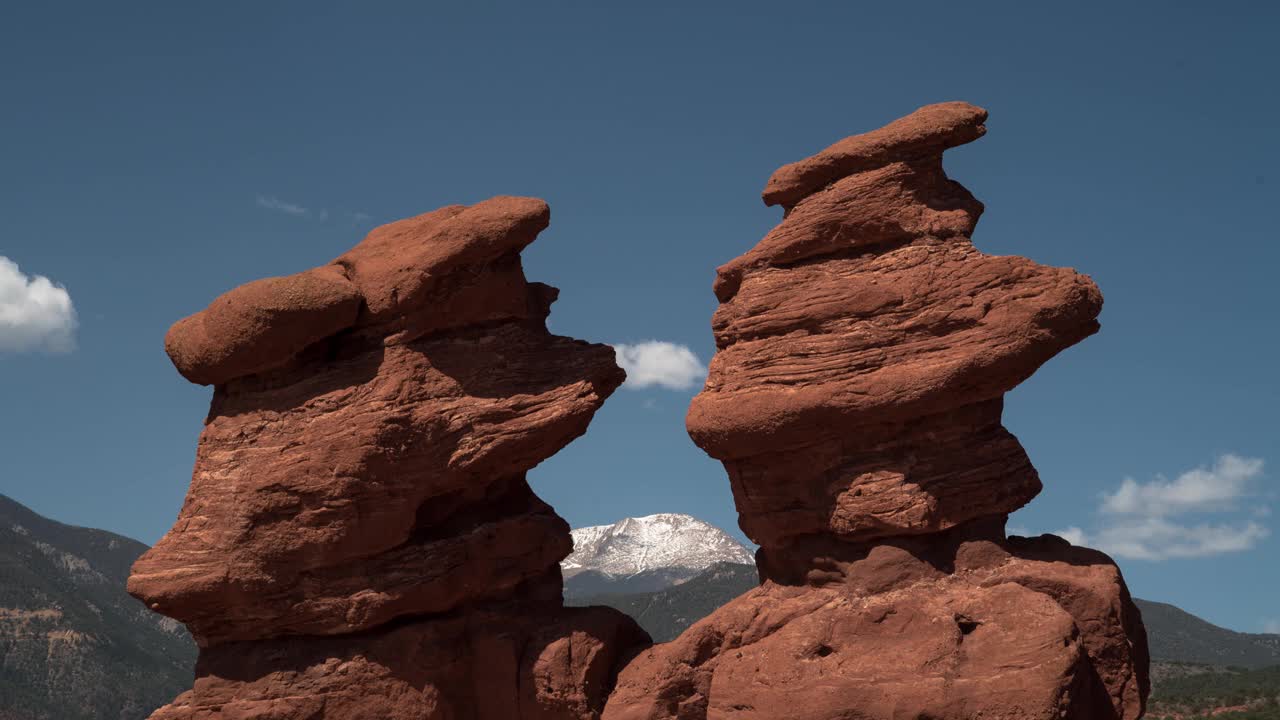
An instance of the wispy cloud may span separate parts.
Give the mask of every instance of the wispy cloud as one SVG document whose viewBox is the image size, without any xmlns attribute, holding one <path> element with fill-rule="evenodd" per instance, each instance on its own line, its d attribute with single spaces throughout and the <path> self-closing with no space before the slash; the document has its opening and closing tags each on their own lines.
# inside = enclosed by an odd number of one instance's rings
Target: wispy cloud
<svg viewBox="0 0 1280 720">
<path fill-rule="evenodd" d="M 261 195 L 256 195 L 256 202 L 258 206 L 264 208 L 281 212 L 298 217 L 308 217 L 310 214 L 310 209 L 296 204 L 283 201 L 273 196 Z"/>
<path fill-rule="evenodd" d="M 706 377 L 707 369 L 694 352 L 686 346 L 664 341 L 651 340 L 634 344 L 614 344 L 617 363 L 628 373 L 624 388 L 639 389 L 658 386 L 674 390 L 686 390 L 694 387 Z"/>
<path fill-rule="evenodd" d="M 329 208 L 312 208 L 295 203 L 282 200 L 276 196 L 260 194 L 255 197 L 255 202 L 258 207 L 286 214 L 294 217 L 308 219 L 323 223 L 344 221 L 348 224 L 353 226 L 366 224 L 373 219 L 369 214 L 363 212 L 341 209 L 331 212 Z"/>
<path fill-rule="evenodd" d="M 78 324 L 76 312 L 67 289 L 40 275 L 29 276 L 22 272 L 17 263 L 0 255 L 0 352 L 36 352 L 65 353 L 75 349 L 74 335 Z"/>
<path fill-rule="evenodd" d="M 1262 630 L 1264 633 L 1275 634 L 1280 634 L 1280 619 L 1272 618 L 1264 621 Z"/>
<path fill-rule="evenodd" d="M 1262 521 L 1271 513 L 1256 485 L 1263 476 L 1263 459 L 1224 454 L 1208 467 L 1193 468 L 1171 480 L 1160 475 L 1147 483 L 1125 478 L 1116 490 L 1102 493 L 1097 525 L 1089 531 L 1073 526 L 1054 533 L 1077 545 L 1093 545 L 1117 557 L 1153 561 L 1177 558 L 1204 557 L 1249 550 L 1270 535 L 1270 529 Z"/>
</svg>

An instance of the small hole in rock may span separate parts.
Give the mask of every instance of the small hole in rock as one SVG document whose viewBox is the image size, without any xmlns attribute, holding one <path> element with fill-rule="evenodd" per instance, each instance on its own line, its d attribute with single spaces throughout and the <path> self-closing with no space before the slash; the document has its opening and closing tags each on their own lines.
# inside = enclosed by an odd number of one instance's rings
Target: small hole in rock
<svg viewBox="0 0 1280 720">
<path fill-rule="evenodd" d="M 815 655 L 819 657 L 826 657 L 830 655 L 834 652 L 833 648 L 826 645 L 821 645 L 815 650 Z"/>
<path fill-rule="evenodd" d="M 955 621 L 962 635 L 967 635 L 973 632 L 981 623 L 964 616 L 956 616 Z"/>
</svg>

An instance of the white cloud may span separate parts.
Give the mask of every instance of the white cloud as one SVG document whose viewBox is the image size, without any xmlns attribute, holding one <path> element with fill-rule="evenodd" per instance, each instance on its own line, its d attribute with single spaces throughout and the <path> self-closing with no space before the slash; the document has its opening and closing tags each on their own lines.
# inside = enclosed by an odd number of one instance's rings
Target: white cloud
<svg viewBox="0 0 1280 720">
<path fill-rule="evenodd" d="M 1263 622 L 1263 632 L 1271 634 L 1280 634 L 1280 619 L 1276 619 L 1268 619 Z"/>
<path fill-rule="evenodd" d="M 1115 493 L 1104 494 L 1102 512 L 1111 513 L 1160 517 L 1189 512 L 1219 511 L 1233 508 L 1236 502 L 1247 495 L 1251 481 L 1260 476 L 1263 469 L 1263 460 L 1228 454 L 1219 457 L 1211 468 L 1200 467 L 1181 474 L 1172 482 L 1161 476 L 1148 483 L 1139 483 L 1131 478 L 1125 478 Z"/>
<path fill-rule="evenodd" d="M 615 344 L 616 361 L 628 374 L 624 387 L 636 389 L 658 386 L 676 390 L 686 390 L 694 387 L 706 377 L 707 369 L 692 350 L 686 346 L 663 341 L 652 340 L 634 344 Z"/>
<path fill-rule="evenodd" d="M 295 204 L 282 201 L 273 196 L 258 195 L 256 198 L 257 205 L 264 208 L 278 211 L 298 217 L 305 217 L 309 216 L 310 212 L 308 208 Z"/>
<path fill-rule="evenodd" d="M 1073 545 L 1080 546 L 1084 546 L 1088 544 L 1088 538 L 1085 532 L 1080 528 L 1075 526 L 1071 526 L 1067 528 L 1051 533 L 1063 538 Z"/>
<path fill-rule="evenodd" d="M 1271 515 L 1270 507 L 1264 502 L 1270 496 L 1258 492 L 1257 481 L 1263 476 L 1264 460 L 1224 453 L 1211 466 L 1192 469 L 1172 480 L 1159 476 L 1150 482 L 1142 483 L 1126 477 L 1115 491 L 1102 493 L 1097 524 L 1088 531 L 1074 525 L 1054 532 L 1075 545 L 1091 545 L 1117 557 L 1149 561 L 1210 556 L 1253 549 L 1260 542 L 1270 536 L 1270 529 L 1262 521 Z"/>
<path fill-rule="evenodd" d="M 4 256 L 0 256 L 0 352 L 69 352 L 75 348 L 74 334 L 78 323 L 76 313 L 69 294 L 63 286 L 55 284 L 43 275 L 28 276 L 21 271 L 16 263 Z"/>
</svg>

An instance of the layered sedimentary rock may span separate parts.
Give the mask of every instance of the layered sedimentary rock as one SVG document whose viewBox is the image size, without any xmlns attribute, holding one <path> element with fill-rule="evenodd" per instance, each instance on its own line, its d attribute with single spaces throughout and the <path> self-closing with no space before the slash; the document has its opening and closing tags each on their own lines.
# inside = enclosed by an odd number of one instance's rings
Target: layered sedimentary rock
<svg viewBox="0 0 1280 720">
<path fill-rule="evenodd" d="M 519 254 L 550 221 L 546 203 L 530 198 L 499 197 L 471 206 L 452 206 L 378 228 L 352 250 L 320 268 L 250 283 L 218 297 L 208 308 L 173 325 L 165 346 L 177 369 L 192 382 L 215 385 L 187 499 L 172 530 L 134 566 L 128 590 L 155 610 L 187 624 L 201 647 L 195 687 L 155 714 L 155 718 L 332 718 L 548 719 L 597 717 L 612 680 L 617 653 L 647 640 L 633 621 L 607 608 L 563 609 L 559 563 L 571 550 L 569 527 L 527 486 L 525 473 L 584 432 L 593 414 L 624 379 L 610 347 L 549 335 L 544 324 L 557 290 L 524 280 Z"/>
<path fill-rule="evenodd" d="M 1134 719 L 1141 715 L 1148 688 L 1145 632 L 1117 568 L 1106 555 L 1053 538 L 1006 538 L 1004 518 L 1040 492 L 1039 478 L 1019 442 L 1001 424 L 1002 397 L 1052 356 L 1097 331 L 1102 297 L 1090 279 L 1069 269 L 1044 267 L 1025 258 L 985 256 L 969 241 L 983 205 L 942 171 L 942 151 L 983 136 L 986 111 L 963 102 L 928 106 L 877 131 L 849 138 L 773 174 L 764 201 L 785 207 L 785 218 L 756 247 L 719 269 L 714 289 L 721 304 L 712 321 L 718 348 L 705 388 L 692 403 L 686 424 L 694 441 L 727 468 L 744 532 L 757 543 L 762 586 L 730 603 L 669 643 L 644 651 L 624 668 L 604 715 L 607 720 L 796 719 Z"/>
</svg>

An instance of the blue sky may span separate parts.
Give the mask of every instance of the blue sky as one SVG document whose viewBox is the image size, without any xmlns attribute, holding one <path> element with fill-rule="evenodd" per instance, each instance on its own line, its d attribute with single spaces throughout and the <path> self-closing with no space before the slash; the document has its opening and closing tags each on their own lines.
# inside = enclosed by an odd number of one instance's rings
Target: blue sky
<svg viewBox="0 0 1280 720">
<path fill-rule="evenodd" d="M 1119 559 L 1136 595 L 1175 603 L 1222 625 L 1255 632 L 1280 622 L 1280 540 L 1273 531 L 1280 449 L 1276 273 L 1280 258 L 1275 209 L 1280 206 L 1280 56 L 1273 46 L 1280 15 L 1271 3 L 1231 3 L 1039 4 L 667 3 L 375 4 L 225 2 L 206 4 L 8 4 L 0 12 L 0 177 L 0 300 L 28 314 L 0 325 L 0 491 L 57 520 L 111 529 L 152 543 L 169 527 L 184 494 L 210 390 L 183 382 L 162 352 L 167 326 L 243 281 L 310 268 L 340 254 L 377 223 L 498 194 L 530 194 L 550 201 L 553 224 L 525 254 L 527 275 L 563 289 L 549 322 L 555 332 L 608 343 L 670 342 L 710 360 L 713 268 L 751 247 L 781 216 L 758 198 L 772 169 L 931 102 L 964 99 L 991 110 L 988 137 L 947 154 L 947 171 L 988 205 L 974 240 L 984 251 L 1074 267 L 1093 276 L 1106 295 L 1102 333 L 1063 354 L 1008 397 L 1006 420 L 1040 469 L 1047 489 L 1010 524 L 1031 531 L 1072 530 L 1129 555 Z M 687 440 L 682 418 L 693 391 L 653 387 L 620 390 L 597 416 L 588 434 L 531 474 L 535 486 L 575 527 L 660 511 L 687 512 L 737 531 L 725 473 Z M 68 331 L 57 285 L 69 292 L 78 325 Z"/>
</svg>

